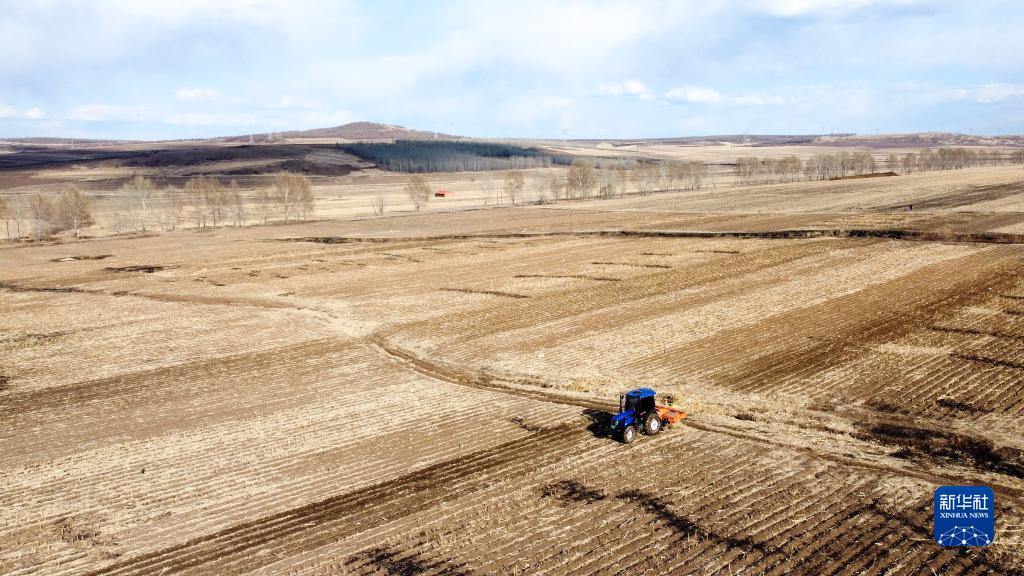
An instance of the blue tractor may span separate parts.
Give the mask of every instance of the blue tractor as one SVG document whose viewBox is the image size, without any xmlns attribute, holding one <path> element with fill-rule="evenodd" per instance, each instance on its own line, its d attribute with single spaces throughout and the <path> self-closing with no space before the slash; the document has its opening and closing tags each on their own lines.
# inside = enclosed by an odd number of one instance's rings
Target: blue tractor
<svg viewBox="0 0 1024 576">
<path fill-rule="evenodd" d="M 655 401 L 656 393 L 652 388 L 639 388 L 620 394 L 620 401 L 619 412 L 611 417 L 610 424 L 610 433 L 626 444 L 632 443 L 636 438 L 638 430 L 652 436 L 660 432 L 664 425 L 673 424 L 683 419 L 688 415 L 684 412 L 670 407 L 656 405 Z"/>
</svg>

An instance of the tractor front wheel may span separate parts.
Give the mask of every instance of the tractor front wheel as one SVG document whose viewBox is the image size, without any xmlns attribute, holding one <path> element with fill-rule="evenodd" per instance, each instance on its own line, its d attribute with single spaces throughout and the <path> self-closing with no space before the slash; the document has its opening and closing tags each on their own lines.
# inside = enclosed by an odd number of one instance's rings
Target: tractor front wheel
<svg viewBox="0 0 1024 576">
<path fill-rule="evenodd" d="M 631 444 L 636 438 L 637 434 L 637 430 L 635 426 L 630 425 L 624 428 L 622 434 L 622 442 L 626 444 Z"/>
<path fill-rule="evenodd" d="M 649 435 L 656 435 L 662 429 L 662 422 L 656 413 L 651 412 L 645 419 L 644 424 L 644 432 Z"/>
</svg>

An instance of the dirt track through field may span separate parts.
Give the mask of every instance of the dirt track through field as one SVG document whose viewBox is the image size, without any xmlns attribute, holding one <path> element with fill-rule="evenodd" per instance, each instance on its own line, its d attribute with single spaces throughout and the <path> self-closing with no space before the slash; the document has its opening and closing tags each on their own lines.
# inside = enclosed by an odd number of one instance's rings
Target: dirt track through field
<svg viewBox="0 0 1024 576">
<path fill-rule="evenodd" d="M 407 363 L 413 369 L 426 376 L 469 387 L 494 391 L 544 402 L 582 407 L 592 422 L 591 428 L 601 430 L 606 424 L 605 419 L 619 409 L 615 402 L 603 402 L 552 390 L 538 390 L 507 386 L 481 377 L 470 372 L 464 372 L 436 360 L 426 360 L 393 345 L 383 338 L 374 336 L 375 343 L 383 353 Z M 692 417 L 683 421 L 681 425 L 712 434 L 722 435 L 753 442 L 774 448 L 785 448 L 808 454 L 818 459 L 874 472 L 895 473 L 940 484 L 955 484 L 964 480 L 960 477 L 911 470 L 901 467 L 860 461 L 846 456 L 817 451 L 813 449 L 777 439 L 767 438 L 701 421 L 698 414 L 696 419 Z M 1024 496 L 1024 488 L 1001 484 L 1000 493 L 1017 499 Z"/>
<path fill-rule="evenodd" d="M 688 230 L 613 230 L 552 232 L 519 232 L 460 235 L 441 235 L 417 238 L 423 241 L 432 241 L 564 237 L 617 236 L 637 238 L 718 238 L 773 239 L 850 238 L 874 238 L 899 240 L 1007 244 L 1024 244 L 1024 234 L 994 232 L 944 231 L 928 231 L 892 228 L 867 229 L 851 228 L 822 228 L 811 227 L 804 229 L 744 230 L 712 231 Z M 347 237 L 296 237 L 278 239 L 282 241 L 330 244 L 342 244 L 368 242 L 375 243 L 396 242 L 400 240 L 384 238 Z M 1015 217 L 1005 219 L 1011 223 L 1020 220 Z M 997 221 L 993 221 L 996 225 L 1004 221 L 1002 217 Z"/>
</svg>

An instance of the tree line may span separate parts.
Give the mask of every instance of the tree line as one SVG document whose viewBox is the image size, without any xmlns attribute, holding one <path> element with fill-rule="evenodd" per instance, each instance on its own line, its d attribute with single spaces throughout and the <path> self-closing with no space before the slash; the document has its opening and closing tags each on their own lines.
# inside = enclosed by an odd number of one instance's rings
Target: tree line
<svg viewBox="0 0 1024 576">
<path fill-rule="evenodd" d="M 338 148 L 350 154 L 372 162 L 382 168 L 390 171 L 420 173 L 436 172 L 506 170 L 547 167 L 555 165 L 568 165 L 572 159 L 566 156 L 548 153 L 538 149 L 501 143 L 454 141 L 399 140 L 393 143 L 363 143 L 339 144 Z"/>
<path fill-rule="evenodd" d="M 852 153 L 843 151 L 836 153 L 815 155 L 803 161 L 793 155 L 783 158 L 769 158 L 745 157 L 737 159 L 734 169 L 734 181 L 741 185 L 755 185 L 796 181 L 802 178 L 809 180 L 825 180 L 847 176 L 871 174 L 879 170 L 879 163 L 872 154 L 866 152 Z M 909 173 L 936 170 L 949 170 L 988 165 L 997 166 L 1007 163 L 1024 164 L 1024 150 L 1017 150 L 1007 155 L 997 150 L 986 151 L 961 148 L 941 148 L 933 150 L 928 149 L 901 155 L 890 153 L 885 160 L 885 169 L 899 173 Z"/>
<path fill-rule="evenodd" d="M 484 179 L 480 185 L 485 204 L 490 204 L 492 198 L 495 205 L 509 204 L 514 205 L 527 203 L 548 204 L 564 200 L 578 200 L 623 197 L 630 185 L 642 195 L 671 190 L 698 190 L 706 187 L 707 167 L 702 161 L 641 162 L 631 159 L 624 160 L 602 159 L 594 160 L 576 158 L 567 169 L 529 176 L 518 170 L 508 170 L 498 185 Z M 430 201 L 434 193 L 424 175 L 416 174 L 409 178 L 403 189 L 414 209 L 418 211 Z M 379 190 L 370 203 L 375 215 L 383 214 L 386 210 L 384 193 Z"/>
<path fill-rule="evenodd" d="M 515 205 L 520 199 L 527 200 L 531 195 L 535 203 L 544 204 L 553 203 L 563 200 L 584 200 L 594 198 L 610 199 L 624 196 L 631 186 L 639 195 L 647 195 L 662 191 L 699 190 L 706 187 L 707 165 L 699 161 L 680 161 L 648 162 L 631 160 L 617 161 L 606 159 L 596 163 L 586 159 L 575 159 L 565 172 L 553 172 L 527 181 L 508 175 L 502 188 L 503 196 L 498 195 L 498 204 L 506 197 Z"/>
<path fill-rule="evenodd" d="M 26 237 L 44 238 L 56 233 L 72 230 L 77 238 L 81 229 L 94 223 L 93 219 L 90 200 L 82 193 L 78 187 L 73 184 L 63 188 L 56 196 L 49 196 L 38 193 L 18 198 L 0 199 L 0 219 L 4 220 L 6 236 L 10 239 Z"/>
<path fill-rule="evenodd" d="M 272 188 L 262 188 L 245 195 L 236 181 L 232 180 L 225 187 L 218 178 L 205 176 L 190 178 L 181 189 L 171 184 L 160 188 L 148 177 L 134 175 L 126 181 L 118 192 L 105 201 L 103 213 L 106 223 L 115 234 L 130 232 L 146 232 L 153 229 L 168 231 L 176 229 L 180 223 L 191 221 L 199 229 L 226 225 L 243 226 L 253 221 L 265 224 L 274 219 L 288 221 L 309 219 L 315 208 L 315 200 L 309 179 L 301 174 L 283 173 L 276 176 Z M 7 200 L 0 198 L 0 219 L 4 220 L 7 237 L 11 239 L 30 237 L 40 239 L 71 230 L 77 238 L 81 229 L 95 223 L 94 208 L 98 201 L 89 198 L 72 183 L 56 194 L 37 193 Z"/>
<path fill-rule="evenodd" d="M 1007 155 L 998 150 L 976 150 L 961 148 L 940 148 L 936 150 L 925 149 L 915 153 L 911 152 L 902 155 L 890 154 L 887 158 L 887 163 L 891 170 L 905 173 L 909 173 L 936 170 L 950 170 L 981 166 L 999 166 L 1007 163 L 1016 164 L 1024 164 L 1024 150 L 1016 150 Z"/>
</svg>

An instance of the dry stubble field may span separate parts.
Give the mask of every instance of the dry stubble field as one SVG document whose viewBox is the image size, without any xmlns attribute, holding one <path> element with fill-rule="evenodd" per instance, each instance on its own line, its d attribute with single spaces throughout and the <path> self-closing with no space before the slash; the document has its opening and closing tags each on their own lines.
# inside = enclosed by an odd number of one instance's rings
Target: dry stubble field
<svg viewBox="0 0 1024 576">
<path fill-rule="evenodd" d="M 0 574 L 827 574 L 1021 574 L 1024 482 L 1024 247 L 1006 234 L 1023 220 L 1021 176 L 997 170 L 978 178 L 910 188 L 926 209 L 894 210 L 890 182 L 801 184 L 759 188 L 745 198 L 706 191 L 545 208 L 511 208 L 235 229 L 0 248 Z M 997 493 L 997 543 L 986 549 L 942 549 L 931 540 L 931 493 L 938 484 L 991 484 Z M 650 384 L 692 414 L 675 429 L 626 447 L 597 433 L 620 389 Z M 796 234 L 793 229 L 933 232 L 947 241 Z"/>
</svg>

